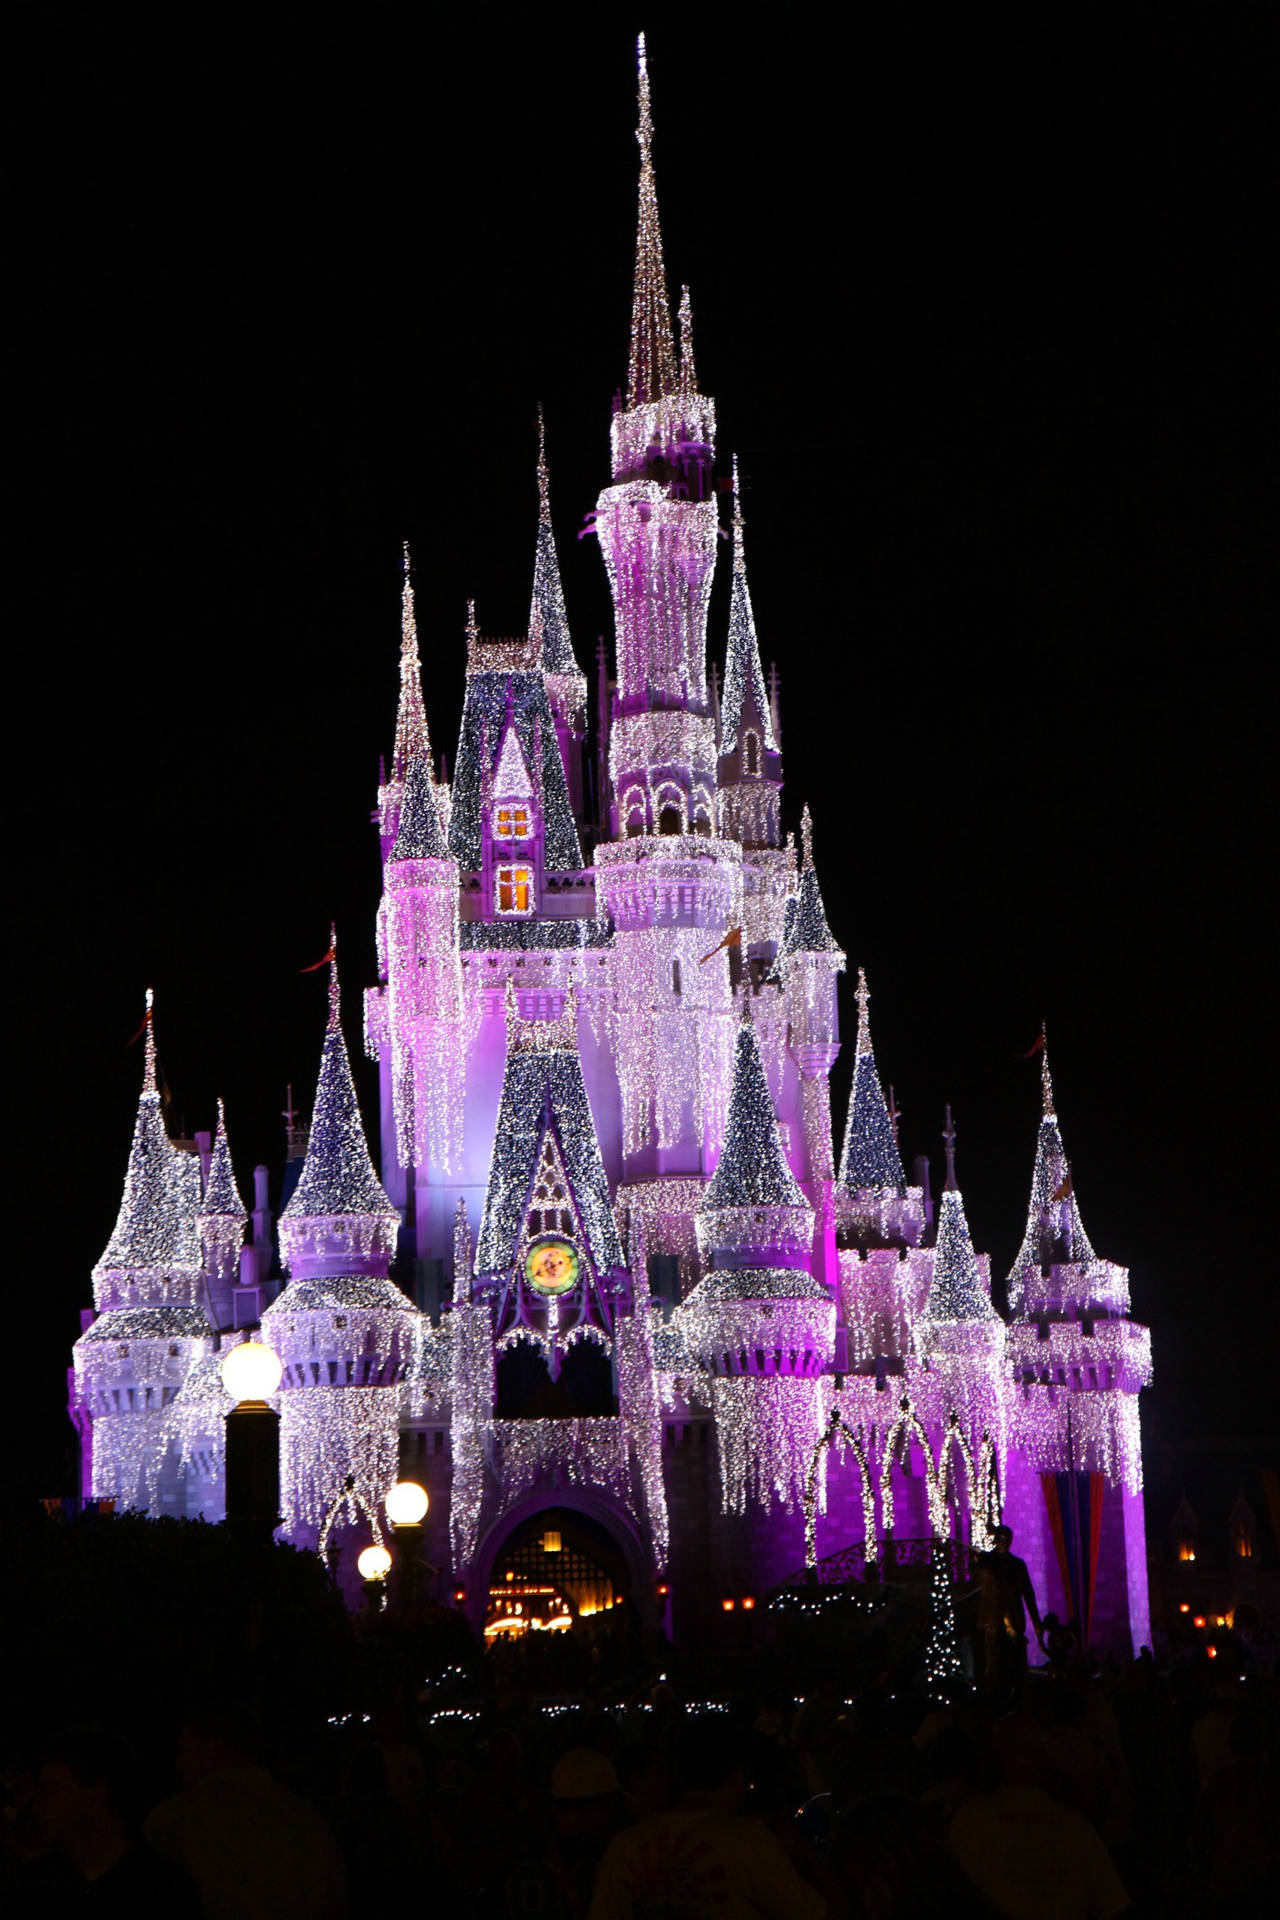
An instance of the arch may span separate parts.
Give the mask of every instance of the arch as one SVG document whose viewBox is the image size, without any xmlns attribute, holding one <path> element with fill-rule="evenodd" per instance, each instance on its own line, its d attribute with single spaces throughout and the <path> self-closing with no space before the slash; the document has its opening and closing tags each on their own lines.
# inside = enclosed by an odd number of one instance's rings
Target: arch
<svg viewBox="0 0 1280 1920">
<path fill-rule="evenodd" d="M 954 1515 L 956 1538 L 963 1539 L 961 1528 L 966 1507 L 968 1512 L 971 1539 L 981 1518 L 978 1512 L 975 1468 L 972 1452 L 956 1412 L 951 1410 L 940 1438 L 936 1467 L 938 1490 L 938 1517 L 949 1522 Z M 957 1490 L 954 1502 L 947 1500 L 953 1459 L 957 1453 L 964 1471 L 964 1487 L 963 1500 Z"/>
<path fill-rule="evenodd" d="M 971 1539 L 974 1546 L 984 1551 L 991 1549 L 991 1530 L 1000 1523 L 1003 1511 L 998 1460 L 995 1445 L 989 1433 L 984 1431 L 981 1439 L 978 1468 L 978 1503 L 971 1516 Z"/>
<path fill-rule="evenodd" d="M 646 799 L 644 791 L 640 786 L 631 786 L 624 794 L 619 809 L 624 837 L 640 837 L 645 833 L 646 815 Z"/>
<path fill-rule="evenodd" d="M 647 1625 L 657 1618 L 655 1563 L 650 1549 L 631 1514 L 621 1504 L 592 1489 L 570 1484 L 551 1488 L 532 1489 L 498 1515 L 482 1533 L 467 1569 L 466 1614 L 475 1632 L 482 1632 L 493 1568 L 509 1538 L 538 1513 L 554 1508 L 575 1511 L 603 1528 L 620 1548 L 629 1576 L 632 1600 Z"/>
<path fill-rule="evenodd" d="M 938 1478 L 928 1437 L 908 1397 L 904 1395 L 899 1404 L 898 1416 L 886 1434 L 881 1461 L 881 1508 L 885 1533 L 892 1533 L 894 1526 L 894 1513 L 891 1474 L 896 1449 L 903 1442 L 914 1438 L 920 1445 L 925 1470 L 927 1503 L 931 1530 L 934 1534 L 946 1537 L 945 1519 L 941 1509 Z"/>
<path fill-rule="evenodd" d="M 687 813 L 685 796 L 680 789 L 670 782 L 665 782 L 659 787 L 655 801 L 657 816 L 657 830 L 660 835 L 677 835 L 686 832 Z"/>
<path fill-rule="evenodd" d="M 750 728 L 745 731 L 743 750 L 743 770 L 750 775 L 758 775 L 760 768 L 760 744 L 759 737 L 755 730 Z"/>
<path fill-rule="evenodd" d="M 848 1446 L 853 1453 L 861 1472 L 864 1536 L 864 1565 L 870 1563 L 876 1545 L 874 1496 L 868 1460 L 861 1440 L 861 1427 L 856 1433 L 847 1423 L 837 1405 L 832 1410 L 826 1429 L 816 1444 L 811 1457 L 803 1499 L 806 1551 L 806 1571 L 815 1569 L 817 1564 L 816 1545 L 817 1515 L 820 1502 L 819 1474 L 825 1463 L 824 1457 L 839 1435 L 841 1447 Z"/>
</svg>

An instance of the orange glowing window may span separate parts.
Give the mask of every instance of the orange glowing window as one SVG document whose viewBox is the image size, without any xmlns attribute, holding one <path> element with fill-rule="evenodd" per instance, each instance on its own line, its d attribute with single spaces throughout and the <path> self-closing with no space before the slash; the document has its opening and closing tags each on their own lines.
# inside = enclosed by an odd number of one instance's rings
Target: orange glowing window
<svg viewBox="0 0 1280 1920">
<path fill-rule="evenodd" d="M 726 1597 L 722 1601 L 722 1608 L 726 1613 L 734 1610 L 735 1602 L 733 1598 Z"/>
<path fill-rule="evenodd" d="M 753 1596 L 745 1596 L 741 1602 L 743 1610 L 753 1610 L 755 1605 L 755 1600 Z"/>
<path fill-rule="evenodd" d="M 530 868 L 522 866 L 501 866 L 497 869 L 496 888 L 496 911 L 501 914 L 528 914 L 532 909 L 533 899 L 532 872 Z"/>
<path fill-rule="evenodd" d="M 504 839 L 523 839 L 529 837 L 532 830 L 530 810 L 528 806 L 507 804 L 497 807 L 495 831 L 496 837 Z"/>
<path fill-rule="evenodd" d="M 1196 1615 L 1193 1619 L 1193 1626 L 1197 1629 L 1204 1629 L 1207 1624 L 1206 1617 L 1201 1615 Z"/>
<path fill-rule="evenodd" d="M 1189 1541 L 1180 1542 L 1178 1558 L 1182 1562 L 1194 1562 L 1196 1557 L 1194 1544 Z"/>
<path fill-rule="evenodd" d="M 1206 1653 L 1210 1659 L 1216 1659 L 1218 1650 L 1215 1646 L 1211 1645 L 1206 1647 Z"/>
<path fill-rule="evenodd" d="M 1247 1558 L 1252 1557 L 1252 1539 L 1246 1530 L 1242 1529 L 1236 1535 L 1236 1552 L 1238 1557 Z"/>
<path fill-rule="evenodd" d="M 1185 1602 L 1179 1604 L 1179 1612 L 1184 1615 L 1190 1613 L 1190 1604 Z"/>
</svg>

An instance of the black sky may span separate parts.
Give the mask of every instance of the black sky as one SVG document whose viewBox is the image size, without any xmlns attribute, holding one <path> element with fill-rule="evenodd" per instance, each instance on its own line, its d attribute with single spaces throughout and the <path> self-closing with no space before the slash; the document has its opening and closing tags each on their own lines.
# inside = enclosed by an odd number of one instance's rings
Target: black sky
<svg viewBox="0 0 1280 1920">
<path fill-rule="evenodd" d="M 1275 1426 L 1252 1357 L 1274 1350 L 1268 875 L 1272 608 L 1264 533 L 1274 506 L 1262 87 L 1268 8 L 956 18 L 913 9 L 891 24 L 734 26 L 729 9 L 543 17 L 477 9 L 466 26 L 400 15 L 267 22 L 214 14 L 171 31 L 67 20 L 27 59 L 15 286 L 24 340 L 15 371 L 18 614 L 10 658 L 19 1244 L 27 1428 L 19 1475 L 37 1491 L 70 1491 L 61 1376 L 118 1199 L 141 1062 L 125 1045 L 153 983 L 162 1061 L 189 1130 L 225 1095 L 241 1184 L 258 1158 L 280 1168 L 284 1083 L 310 1093 L 323 1022 L 322 976 L 298 977 L 340 921 L 351 1038 L 372 966 L 377 846 L 367 821 L 395 713 L 400 539 L 412 539 L 432 740 L 453 757 L 469 594 L 487 631 L 515 631 L 527 618 L 535 513 L 533 411 L 545 404 L 561 565 L 579 658 L 590 664 L 609 609 L 598 553 L 575 535 L 607 475 L 609 399 L 625 372 L 634 207 L 633 27 L 648 24 L 667 270 L 692 284 L 699 373 L 719 404 L 721 456 L 743 460 L 750 574 L 763 652 L 781 667 L 788 825 L 809 799 L 829 915 L 853 962 L 868 967 L 878 1059 L 904 1110 L 903 1150 L 936 1154 L 944 1099 L 952 1101 L 974 1237 L 1005 1273 L 1020 1235 L 1039 1102 L 1035 1065 L 1018 1060 L 1047 1018 L 1062 1122 L 1094 1245 L 1132 1268 L 1135 1311 L 1154 1326 L 1153 1434 Z M 723 656 L 723 581 L 712 614 L 713 652 Z"/>
</svg>

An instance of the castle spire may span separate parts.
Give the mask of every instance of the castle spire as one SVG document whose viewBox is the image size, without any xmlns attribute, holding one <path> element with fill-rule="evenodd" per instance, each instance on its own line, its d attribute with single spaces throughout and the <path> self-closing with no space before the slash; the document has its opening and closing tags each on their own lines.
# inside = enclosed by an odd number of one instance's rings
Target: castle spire
<svg viewBox="0 0 1280 1920">
<path fill-rule="evenodd" d="M 930 1287 L 921 1317 L 929 1323 L 994 1322 L 998 1317 L 986 1290 L 974 1251 L 961 1193 L 952 1183 L 941 1197 L 939 1222 Z"/>
<path fill-rule="evenodd" d="M 336 929 L 331 929 L 329 1009 L 307 1150 L 300 1178 L 280 1218 L 283 1257 L 291 1269 L 298 1255 L 321 1254 L 318 1243 L 328 1238 L 331 1223 L 342 1217 L 354 1223 L 353 1252 L 393 1251 L 399 1217 L 377 1178 L 369 1155 L 340 1019 L 340 991 L 336 952 Z"/>
<path fill-rule="evenodd" d="M 721 712 L 721 734 L 720 751 L 722 757 L 736 750 L 744 718 L 753 718 L 761 730 L 764 750 L 776 751 L 770 704 L 766 691 L 746 571 L 744 552 L 744 531 L 737 456 L 733 459 L 733 561 L 729 629 Z"/>
<path fill-rule="evenodd" d="M 712 1179 L 705 1192 L 700 1212 L 768 1206 L 806 1207 L 806 1201 L 786 1161 L 756 1033 L 748 1017 L 742 1019 L 737 1032 L 734 1073 L 722 1152 Z"/>
<path fill-rule="evenodd" d="M 404 783 L 411 759 L 416 754 L 430 756 L 431 750 L 423 699 L 409 546 L 406 540 L 403 545 L 402 630 L 400 672 L 400 689 L 391 779 L 397 784 Z"/>
<path fill-rule="evenodd" d="M 812 820 L 806 803 L 801 820 L 802 855 L 798 891 L 789 904 L 781 952 L 782 956 L 797 953 L 826 953 L 839 957 L 839 970 L 843 970 L 844 956 L 829 926 L 813 860 L 812 841 Z"/>
<path fill-rule="evenodd" d="M 538 407 L 539 452 L 537 472 L 539 495 L 539 513 L 530 619 L 530 637 L 541 636 L 541 666 L 546 673 L 579 676 L 580 670 L 573 652 L 552 526 L 549 499 L 549 472 L 546 456 L 545 425 L 542 408 Z"/>
<path fill-rule="evenodd" d="M 243 1224 L 248 1215 L 237 1187 L 226 1133 L 224 1103 L 220 1096 L 217 1105 L 217 1122 L 208 1178 L 197 1212 L 200 1219 L 235 1220 Z"/>
<path fill-rule="evenodd" d="M 945 1116 L 943 1135 L 946 1172 L 945 1191 L 956 1191 L 955 1152 L 956 1131 L 953 1123 L 950 1105 L 948 1103 L 944 1108 Z M 890 1116 L 892 1122 L 892 1112 Z"/>
<path fill-rule="evenodd" d="M 99 1307 L 115 1306 L 126 1288 L 132 1290 L 140 1274 L 198 1273 L 203 1259 L 195 1215 L 199 1199 L 199 1162 L 173 1146 L 165 1127 L 159 1090 L 153 1022 L 153 992 L 147 988 L 144 1021 L 145 1044 L 142 1083 L 131 1150 L 117 1219 L 111 1238 L 94 1271 L 95 1294 Z"/>
<path fill-rule="evenodd" d="M 871 1042 L 868 1012 L 869 994 L 864 969 L 859 969 L 856 997 L 859 1009 L 854 1074 L 838 1180 L 852 1194 L 863 1190 L 905 1192 L 905 1176 L 878 1073 Z"/>
<path fill-rule="evenodd" d="M 682 393 L 690 395 L 697 393 L 697 378 L 693 344 L 691 296 L 689 285 L 683 285 L 678 317 L 680 333 L 679 366 L 680 385 Z"/>
<path fill-rule="evenodd" d="M 397 833 L 388 864 L 406 860 L 447 859 L 449 855 L 440 822 L 429 758 L 425 753 L 416 752 L 410 758 L 405 779 L 404 796 L 399 816 Z"/>
<path fill-rule="evenodd" d="M 637 138 L 640 148 L 640 166 L 636 258 L 630 348 L 628 405 L 632 408 L 653 402 L 676 390 L 677 379 L 651 149 L 653 129 L 644 34 L 639 34 L 637 46 L 639 115 Z"/>
<path fill-rule="evenodd" d="M 1084 1229 L 1057 1116 L 1043 1027 L 1040 1046 L 1042 1115 L 1039 1126 L 1031 1190 L 1023 1239 L 1007 1282 L 1009 1305 L 1015 1310 L 1023 1304 L 1029 1289 L 1034 1293 L 1044 1269 L 1057 1265 L 1068 1265 L 1092 1261 L 1097 1257 Z"/>
</svg>

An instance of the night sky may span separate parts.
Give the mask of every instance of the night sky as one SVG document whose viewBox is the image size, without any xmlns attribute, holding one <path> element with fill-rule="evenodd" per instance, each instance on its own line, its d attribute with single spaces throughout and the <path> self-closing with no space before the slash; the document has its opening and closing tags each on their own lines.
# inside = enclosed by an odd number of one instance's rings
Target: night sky
<svg viewBox="0 0 1280 1920">
<path fill-rule="evenodd" d="M 453 760 L 469 595 L 489 633 L 525 628 L 536 523 L 534 408 L 545 405 L 558 547 L 577 654 L 589 671 L 610 610 L 599 552 L 576 534 L 607 478 L 610 398 L 625 376 L 635 207 L 633 30 L 648 27 L 659 191 L 672 299 L 691 282 L 700 384 L 718 400 L 720 465 L 742 459 L 749 571 L 763 656 L 780 666 L 787 827 L 809 800 L 828 915 L 854 966 L 868 968 L 877 1059 L 903 1110 L 903 1155 L 933 1154 L 950 1099 L 974 1240 L 1007 1273 L 1024 1217 L 1040 1097 L 1036 1062 L 1020 1059 L 1047 1019 L 1059 1109 L 1085 1224 L 1099 1252 L 1131 1266 L 1135 1314 L 1152 1325 L 1158 1386 L 1143 1404 L 1153 1439 L 1275 1428 L 1257 1359 L 1275 1355 L 1273 1078 L 1263 984 L 1271 719 L 1261 666 L 1274 645 L 1263 539 L 1274 506 L 1260 81 L 1269 9 L 1234 6 L 1167 21 L 1137 10 L 954 19 L 916 8 L 871 28 L 733 27 L 731 9 L 505 16 L 489 8 L 448 29 L 298 15 L 296 32 L 211 14 L 170 41 L 101 19 L 29 55 L 12 288 L 24 335 L 10 378 L 20 505 L 10 574 L 23 601 L 9 647 L 12 1121 L 9 1287 L 24 1307 L 7 1404 L 26 1421 L 9 1482 L 39 1493 L 74 1490 L 64 1368 L 119 1201 L 142 1058 L 128 1047 L 149 982 L 175 1118 L 194 1131 L 223 1093 L 243 1191 L 258 1159 L 281 1171 L 285 1083 L 309 1105 L 324 1019 L 324 974 L 301 975 L 339 921 L 349 1039 L 358 1048 L 360 990 L 373 979 L 378 756 L 391 746 L 398 672 L 400 540 L 411 539 L 432 743 Z M 713 600 L 711 652 L 723 660 L 728 570 Z M 852 1049 L 833 1074 L 840 1127 Z"/>
</svg>

